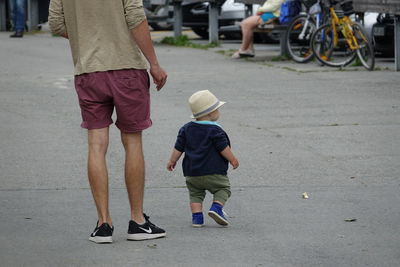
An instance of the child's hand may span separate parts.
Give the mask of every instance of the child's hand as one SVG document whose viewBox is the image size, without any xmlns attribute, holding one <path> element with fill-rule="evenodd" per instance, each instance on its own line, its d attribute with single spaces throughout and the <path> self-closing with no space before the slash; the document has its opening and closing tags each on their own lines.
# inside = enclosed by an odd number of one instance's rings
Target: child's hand
<svg viewBox="0 0 400 267">
<path fill-rule="evenodd" d="M 167 164 L 167 170 L 172 171 L 173 171 L 176 165 L 176 162 L 174 162 L 170 160 Z"/>
<path fill-rule="evenodd" d="M 234 160 L 230 161 L 231 166 L 232 164 L 233 169 L 234 169 L 238 168 L 239 164 L 238 160 L 235 158 Z"/>
<path fill-rule="evenodd" d="M 229 161 L 233 168 L 234 169 L 236 169 L 239 165 L 239 163 L 237 159 L 232 152 L 229 146 L 227 146 L 222 152 L 221 150 L 221 155 L 226 159 Z"/>
<path fill-rule="evenodd" d="M 171 156 L 168 162 L 166 167 L 168 171 L 173 171 L 175 167 L 177 162 L 181 156 L 183 152 L 181 152 L 177 150 L 174 148 L 172 152 Z"/>
</svg>

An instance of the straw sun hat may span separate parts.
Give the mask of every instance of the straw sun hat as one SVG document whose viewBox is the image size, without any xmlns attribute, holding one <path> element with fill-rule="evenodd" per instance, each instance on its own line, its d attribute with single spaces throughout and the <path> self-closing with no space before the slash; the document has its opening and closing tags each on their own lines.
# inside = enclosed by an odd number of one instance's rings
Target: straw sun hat
<svg viewBox="0 0 400 267">
<path fill-rule="evenodd" d="M 217 109 L 227 102 L 218 101 L 217 97 L 208 90 L 203 90 L 195 93 L 189 98 L 189 104 L 192 111 L 192 118 L 198 118 L 206 115 L 209 114 Z"/>
</svg>

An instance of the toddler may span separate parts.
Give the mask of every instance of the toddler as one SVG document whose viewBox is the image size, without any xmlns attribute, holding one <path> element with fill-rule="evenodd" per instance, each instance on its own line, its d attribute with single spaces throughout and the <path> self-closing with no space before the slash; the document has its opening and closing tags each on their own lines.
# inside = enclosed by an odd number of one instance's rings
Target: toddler
<svg viewBox="0 0 400 267">
<path fill-rule="evenodd" d="M 228 222 L 223 211 L 223 207 L 231 194 L 229 180 L 227 176 L 228 164 L 229 162 L 235 170 L 240 164 L 232 152 L 230 146 L 230 141 L 226 133 L 217 122 L 219 115 L 219 109 L 225 102 L 219 101 L 209 90 L 204 90 L 194 93 L 189 99 L 189 104 L 192 111 L 192 118 L 196 120 L 184 125 L 179 131 L 177 139 L 166 169 L 172 171 L 175 167 L 177 162 L 183 153 L 185 153 L 182 165 L 187 187 L 190 195 L 190 204 L 192 215 L 192 227 L 203 227 L 204 221 L 202 203 L 206 194 L 206 190 L 213 194 L 213 203 L 207 214 L 219 224 L 226 226 Z"/>
</svg>

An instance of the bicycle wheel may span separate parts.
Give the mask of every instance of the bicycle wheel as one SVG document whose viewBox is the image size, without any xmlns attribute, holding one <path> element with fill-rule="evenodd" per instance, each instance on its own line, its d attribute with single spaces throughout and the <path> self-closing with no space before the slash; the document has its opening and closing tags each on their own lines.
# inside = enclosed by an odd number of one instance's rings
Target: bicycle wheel
<svg viewBox="0 0 400 267">
<path fill-rule="evenodd" d="M 364 28 L 358 23 L 354 23 L 353 26 L 354 35 L 357 40 L 358 44 L 361 48 L 356 50 L 358 58 L 359 58 L 363 66 L 368 70 L 372 71 L 374 68 L 375 61 L 374 50 L 371 42 Z"/>
<path fill-rule="evenodd" d="M 353 61 L 356 56 L 356 52 L 350 48 L 346 40 L 343 35 L 340 31 L 337 32 L 338 36 L 338 41 L 336 45 L 334 43 L 334 34 L 333 29 L 331 24 L 325 24 L 317 29 L 314 33 L 311 40 L 311 46 L 314 54 L 319 61 L 326 65 L 334 67 L 343 67 L 347 65 Z"/>
<path fill-rule="evenodd" d="M 313 54 L 310 43 L 311 37 L 316 28 L 315 23 L 310 16 L 304 15 L 299 15 L 293 19 L 293 21 L 289 24 L 287 32 L 286 41 L 288 52 L 291 58 L 295 61 L 299 63 L 305 63 L 309 61 L 313 58 Z"/>
</svg>

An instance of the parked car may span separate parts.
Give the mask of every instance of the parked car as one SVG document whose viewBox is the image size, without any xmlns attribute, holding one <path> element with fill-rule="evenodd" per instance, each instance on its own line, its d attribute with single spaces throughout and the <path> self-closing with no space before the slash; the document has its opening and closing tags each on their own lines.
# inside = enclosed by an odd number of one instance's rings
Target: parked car
<svg viewBox="0 0 400 267">
<path fill-rule="evenodd" d="M 235 3 L 234 0 L 226 0 L 221 6 L 219 17 L 219 33 L 227 39 L 241 39 L 240 23 L 245 17 L 245 5 L 240 3 Z M 203 2 L 183 1 L 182 6 L 183 26 L 189 27 L 198 35 L 202 38 L 208 39 L 209 35 L 208 30 L 208 14 L 209 2 Z M 261 39 L 265 41 L 275 42 L 279 40 L 279 35 L 272 33 L 260 35 L 256 32 L 255 37 L 256 41 Z M 259 5 L 253 5 L 253 13 L 255 13 Z"/>
<path fill-rule="evenodd" d="M 379 14 L 380 13 L 371 12 L 368 12 L 364 13 L 364 27 L 367 33 L 369 38 L 373 39 L 373 25 L 377 22 L 377 18 Z"/>
<path fill-rule="evenodd" d="M 375 46 L 375 52 L 379 53 L 385 56 L 394 56 L 394 16 L 387 14 L 379 14 L 377 21 L 373 26 L 373 38 Z"/>
<path fill-rule="evenodd" d="M 164 31 L 173 29 L 173 5 L 166 5 L 167 1 L 157 1 L 157 4 L 155 4 L 150 0 L 143 0 L 143 4 L 145 12 L 148 22 L 152 29 L 157 31 L 164 30 Z"/>
</svg>

